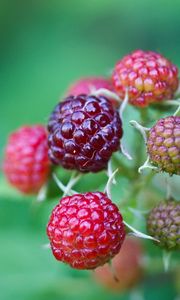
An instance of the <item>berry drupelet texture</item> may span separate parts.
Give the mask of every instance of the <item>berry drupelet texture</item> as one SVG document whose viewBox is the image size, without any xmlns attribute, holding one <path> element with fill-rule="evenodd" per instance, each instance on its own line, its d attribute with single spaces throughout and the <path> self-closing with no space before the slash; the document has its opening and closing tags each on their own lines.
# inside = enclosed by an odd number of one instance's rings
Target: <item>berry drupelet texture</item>
<svg viewBox="0 0 180 300">
<path fill-rule="evenodd" d="M 94 96 L 81 95 L 77 96 L 70 96 L 56 106 L 55 109 L 51 115 L 48 126 L 49 134 L 49 157 L 54 164 L 58 164 L 68 169 L 75 169 L 84 172 L 97 172 L 106 168 L 112 153 L 120 149 L 120 139 L 122 136 L 122 124 L 118 112 L 113 107 L 110 101 L 102 96 L 96 97 Z"/>
<path fill-rule="evenodd" d="M 22 127 L 10 135 L 6 148 L 4 162 L 3 166 L 4 172 L 9 182 L 15 187 L 22 192 L 26 194 L 37 193 L 46 181 L 48 177 L 50 170 L 50 162 L 48 156 L 47 134 L 46 130 L 43 126 L 39 125 L 32 126 L 26 126 Z"/>
<path fill-rule="evenodd" d="M 125 231 L 122 217 L 117 207 L 104 193 L 98 192 L 90 192 L 83 194 L 75 194 L 75 195 L 62 198 L 58 205 L 54 208 L 47 226 L 47 232 L 51 245 L 52 251 L 56 259 L 66 263 L 77 269 L 93 269 L 107 262 L 120 251 L 121 246 L 125 237 Z"/>
<path fill-rule="evenodd" d="M 156 52 L 148 51 L 137 50 L 130 54 L 126 56 L 116 64 L 113 74 L 112 78 L 114 87 L 116 91 L 122 99 L 124 98 L 126 89 L 128 89 L 129 101 L 132 105 L 143 107 L 147 106 L 151 103 L 159 103 L 164 100 L 171 99 L 177 89 L 178 85 L 178 71 L 177 67 L 164 57 Z"/>
<path fill-rule="evenodd" d="M 160 119 L 151 129 L 148 136 L 147 146 L 147 150 L 150 157 L 151 162 L 161 170 L 167 172 L 171 175 L 175 174 L 180 175 L 180 116 L 171 116 L 164 118 Z"/>
<path fill-rule="evenodd" d="M 152 210 L 149 214 L 147 221 L 147 229 L 150 235 L 154 237 L 159 240 L 159 243 L 155 243 L 159 246 L 165 249 L 169 250 L 173 250 L 180 249 L 180 203 L 176 201 L 172 200 L 168 200 L 170 201 L 164 201 L 159 204 L 154 208 Z"/>
<path fill-rule="evenodd" d="M 71 85 L 66 94 L 69 95 L 77 96 L 81 94 L 85 94 L 88 95 L 92 94 L 98 90 L 101 89 L 105 89 L 111 92 L 114 92 L 114 89 L 111 81 L 108 79 L 101 77 L 86 77 L 77 81 L 73 84 Z M 110 98 L 109 100 L 110 100 L 114 107 L 116 107 L 120 104 L 118 102 L 113 99 Z"/>
</svg>

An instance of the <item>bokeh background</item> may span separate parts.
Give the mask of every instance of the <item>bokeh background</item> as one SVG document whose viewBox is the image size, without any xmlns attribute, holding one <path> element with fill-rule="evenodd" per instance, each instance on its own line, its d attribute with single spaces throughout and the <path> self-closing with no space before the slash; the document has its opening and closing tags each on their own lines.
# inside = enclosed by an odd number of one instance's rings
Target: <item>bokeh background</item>
<svg viewBox="0 0 180 300">
<path fill-rule="evenodd" d="M 50 112 L 71 82 L 83 76 L 96 75 L 109 75 L 117 59 L 137 48 L 159 51 L 180 66 L 180 0 L 174 0 L 137 0 L 131 1 L 119 0 L 50 0 L 0 0 L 0 154 L 2 159 L 3 149 L 9 133 L 23 124 L 46 123 Z M 158 273 L 149 273 L 134 292 L 129 291 L 121 295 L 108 292 L 94 282 L 90 272 L 76 272 L 65 266 L 56 262 L 48 250 L 43 249 L 42 245 L 47 243 L 45 228 L 50 211 L 55 204 L 55 199 L 42 205 L 36 204 L 31 197 L 25 198 L 7 186 L 1 174 L 0 181 L 0 296 L 2 300 L 20 299 L 24 300 L 89 299 L 93 299 L 164 300 L 179 300 L 177 279 L 171 274 L 163 275 L 163 266 Z M 161 256 L 160 252 L 148 241 L 145 245 L 152 257 Z M 84 182 L 84 188 L 92 187 L 94 183 L 92 177 Z"/>
</svg>

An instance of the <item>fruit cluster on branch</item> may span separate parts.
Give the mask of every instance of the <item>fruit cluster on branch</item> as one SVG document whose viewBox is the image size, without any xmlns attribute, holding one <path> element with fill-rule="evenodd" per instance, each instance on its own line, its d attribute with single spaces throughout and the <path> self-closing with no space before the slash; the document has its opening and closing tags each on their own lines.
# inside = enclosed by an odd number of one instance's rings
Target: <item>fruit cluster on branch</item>
<svg viewBox="0 0 180 300">
<path fill-rule="evenodd" d="M 105 193 L 97 191 L 93 192 L 77 193 L 72 189 L 77 180 L 73 177 L 66 187 L 53 175 L 65 194 L 53 211 L 47 226 L 47 233 L 53 253 L 56 259 L 64 262 L 78 269 L 93 269 L 104 264 L 118 254 L 125 238 L 128 229 L 138 236 L 153 239 L 156 244 L 169 250 L 180 249 L 180 243 L 179 229 L 180 223 L 180 207 L 177 200 L 169 200 L 154 207 L 147 218 L 147 230 L 149 235 L 143 234 L 125 222 L 117 206 L 113 203 L 109 193 L 116 172 L 112 170 L 110 162 L 114 152 L 122 151 L 120 160 L 124 161 L 123 153 L 130 157 L 126 151 L 124 145 L 121 141 L 124 126 L 122 118 L 126 105 L 132 105 L 142 113 L 143 123 L 146 127 L 147 115 L 143 115 L 144 107 L 156 110 L 160 113 L 162 108 L 167 112 L 171 105 L 177 105 L 176 113 L 157 120 L 152 128 L 146 128 L 134 121 L 131 122 L 143 135 L 147 148 L 148 157 L 146 163 L 140 167 L 140 171 L 147 166 L 157 172 L 166 172 L 170 175 L 180 175 L 180 116 L 178 116 L 180 103 L 177 97 L 179 84 L 177 67 L 160 54 L 150 51 L 137 50 L 121 59 L 116 65 L 112 74 L 112 78 L 90 77 L 84 78 L 74 83 L 66 93 L 66 97 L 57 104 L 50 116 L 46 131 L 45 127 L 39 125 L 22 127 L 10 135 L 6 148 L 3 167 L 6 178 L 12 185 L 25 194 L 39 193 L 47 182 L 56 168 L 62 167 L 82 173 L 95 172 L 108 169 L 109 178 Z M 128 177 L 133 172 L 130 168 L 124 175 Z M 130 256 L 136 255 L 132 250 Z"/>
</svg>

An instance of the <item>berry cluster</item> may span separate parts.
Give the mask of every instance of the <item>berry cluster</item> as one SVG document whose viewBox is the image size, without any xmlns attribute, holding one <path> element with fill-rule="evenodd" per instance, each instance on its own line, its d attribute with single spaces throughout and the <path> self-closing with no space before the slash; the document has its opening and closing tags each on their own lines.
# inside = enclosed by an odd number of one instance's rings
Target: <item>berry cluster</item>
<svg viewBox="0 0 180 300">
<path fill-rule="evenodd" d="M 57 104 L 50 116 L 46 131 L 44 127 L 39 125 L 23 127 L 11 134 L 6 148 L 3 168 L 8 181 L 20 191 L 26 194 L 38 193 L 47 182 L 53 171 L 60 166 L 66 169 L 76 170 L 81 173 L 98 172 L 107 169 L 114 152 L 123 149 L 121 140 L 123 133 L 122 110 L 121 104 L 125 96 L 127 101 L 138 109 L 142 107 L 149 107 L 153 102 L 162 105 L 165 101 L 173 98 L 179 84 L 177 67 L 161 55 L 154 52 L 138 50 L 121 59 L 116 65 L 111 78 L 89 77 L 79 80 L 71 86 L 66 93 L 66 98 Z M 53 254 L 57 260 L 64 262 L 77 269 L 94 269 L 112 260 L 115 272 L 112 278 L 108 265 L 96 270 L 96 276 L 108 285 L 114 285 L 123 289 L 133 285 L 141 276 L 141 268 L 139 262 L 141 255 L 141 248 L 133 240 L 125 239 L 124 250 L 120 251 L 126 235 L 125 225 L 137 234 L 139 232 L 125 222 L 117 206 L 110 200 L 109 187 L 113 179 L 112 170 L 106 188 L 106 193 L 99 192 L 87 192 L 83 194 L 74 193 L 70 187 L 71 196 L 65 195 L 52 211 L 47 227 L 47 233 Z M 157 120 L 156 124 L 145 133 L 148 157 L 152 167 L 159 171 L 180 175 L 180 116 L 173 115 Z M 178 203 L 174 200 L 169 202 L 165 202 L 152 209 L 147 219 L 147 230 L 151 236 L 139 233 L 139 236 L 154 238 L 159 246 L 170 250 L 179 248 L 179 223 L 180 209 Z M 113 278 L 120 280 L 120 273 L 130 260 L 132 269 L 124 274 L 126 280 L 118 285 Z M 102 279 L 106 272 L 108 278 Z M 173 104 L 178 101 L 172 100 Z"/>
</svg>

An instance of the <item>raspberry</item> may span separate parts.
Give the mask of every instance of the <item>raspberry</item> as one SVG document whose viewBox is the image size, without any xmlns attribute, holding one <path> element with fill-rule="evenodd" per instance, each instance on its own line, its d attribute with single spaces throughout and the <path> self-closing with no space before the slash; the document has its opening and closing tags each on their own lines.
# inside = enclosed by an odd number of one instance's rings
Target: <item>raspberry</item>
<svg viewBox="0 0 180 300">
<path fill-rule="evenodd" d="M 157 53 L 150 51 L 135 50 L 132 54 L 126 56 L 116 64 L 112 77 L 113 81 L 114 87 L 116 91 L 123 100 L 126 88 L 128 88 L 129 98 L 129 102 L 133 105 L 141 107 L 147 106 L 151 103 L 160 102 L 166 99 L 171 99 L 178 86 L 178 71 L 177 67 L 164 57 Z"/>
<path fill-rule="evenodd" d="M 163 201 L 154 208 L 152 210 L 149 214 L 147 221 L 147 228 L 149 232 L 150 235 L 154 237 L 160 241 L 157 245 L 168 250 L 171 250 L 180 249 L 180 203 L 177 203 L 179 202 L 172 200 L 168 200 L 170 201 Z"/>
<path fill-rule="evenodd" d="M 111 81 L 105 78 L 101 77 L 86 77 L 88 78 L 83 78 L 77 81 L 71 86 L 70 87 L 67 93 L 67 95 L 70 95 L 77 96 L 81 94 L 87 94 L 87 95 L 91 94 L 97 90 L 102 89 L 106 89 L 112 92 L 114 92 L 114 90 Z M 113 99 L 108 99 L 112 102 L 113 106 L 117 107 L 118 105 L 118 103 Z"/>
<path fill-rule="evenodd" d="M 125 231 L 122 217 L 118 210 L 117 206 L 103 193 L 99 192 L 91 192 L 83 194 L 75 194 L 75 195 L 62 198 L 58 205 L 54 209 L 51 215 L 47 228 L 47 233 L 50 241 L 53 254 L 57 260 L 64 262 L 77 269 L 93 269 L 105 263 L 118 253 L 125 237 Z"/>
<path fill-rule="evenodd" d="M 107 167 L 107 164 L 113 152 L 118 150 L 120 146 L 120 139 L 122 136 L 122 132 L 121 121 L 118 112 L 114 110 L 109 100 L 102 96 L 96 97 L 94 96 L 81 95 L 77 96 L 70 96 L 56 106 L 50 118 L 48 126 L 49 132 L 49 156 L 54 164 L 59 164 L 68 169 L 75 169 L 84 172 L 97 172 Z"/>
<path fill-rule="evenodd" d="M 37 193 L 42 186 L 46 181 L 48 177 L 50 169 L 50 163 L 48 158 L 47 135 L 46 131 L 44 127 L 40 125 L 36 125 L 32 126 L 26 126 L 22 127 L 10 135 L 7 146 L 5 152 L 4 167 L 3 165 L 4 172 L 9 182 L 15 187 L 22 192 L 26 194 Z"/>
<path fill-rule="evenodd" d="M 108 289 L 115 291 L 123 291 L 130 288 L 134 287 L 140 280 L 142 276 L 142 261 L 143 251 L 141 243 L 137 240 L 133 238 L 126 238 L 119 253 L 112 259 L 111 264 L 112 265 L 106 264 L 103 266 L 97 268 L 94 273 L 95 280 L 101 284 Z"/>
<path fill-rule="evenodd" d="M 111 80 L 106 79 L 102 77 L 86 77 L 88 78 L 83 78 L 77 81 L 71 86 L 70 87 L 67 94 L 70 95 L 77 96 L 81 94 L 90 94 L 95 91 L 102 88 L 112 91 L 114 91 L 113 87 L 110 81 Z"/>
<path fill-rule="evenodd" d="M 151 160 L 154 165 L 159 167 L 163 171 L 167 172 L 172 175 L 175 174 L 180 175 L 180 116 L 171 116 L 164 118 L 160 119 L 151 129 L 149 133 L 147 144 L 147 150 L 149 154 Z"/>
</svg>

